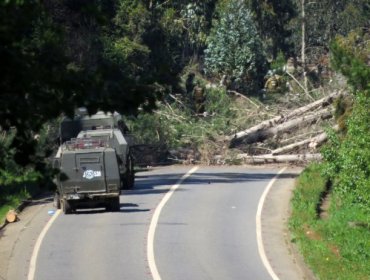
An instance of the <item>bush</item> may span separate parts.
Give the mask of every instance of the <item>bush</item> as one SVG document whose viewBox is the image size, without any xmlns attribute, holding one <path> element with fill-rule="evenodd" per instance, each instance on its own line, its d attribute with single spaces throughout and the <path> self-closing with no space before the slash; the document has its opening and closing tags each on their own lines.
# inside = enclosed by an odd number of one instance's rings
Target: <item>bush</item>
<svg viewBox="0 0 370 280">
<path fill-rule="evenodd" d="M 343 202 L 342 203 L 358 204 L 364 211 L 370 215 L 370 126 L 369 128 L 370 120 L 370 99 L 366 93 L 359 93 L 355 98 L 354 107 L 351 115 L 347 121 L 347 134 L 342 137 L 333 133 L 330 134 L 330 146 L 324 149 L 323 153 L 326 164 L 325 167 L 325 172 L 328 177 L 335 182 L 335 186 L 334 191 Z"/>
<path fill-rule="evenodd" d="M 135 143 L 165 146 L 169 149 L 184 147 L 192 148 L 196 151 L 202 150 L 207 151 L 206 145 L 223 135 L 231 134 L 235 127 L 239 114 L 231 97 L 227 95 L 226 90 L 219 88 L 210 88 L 205 90 L 205 100 L 204 104 L 206 113 L 205 117 L 196 115 L 194 111 L 190 109 L 192 106 L 186 103 L 192 102 L 191 99 L 187 100 L 181 97 L 176 101 L 168 101 L 164 100 L 158 104 L 158 108 L 153 114 L 141 113 L 137 118 L 128 120 L 128 124 L 132 131 L 135 137 Z"/>
</svg>

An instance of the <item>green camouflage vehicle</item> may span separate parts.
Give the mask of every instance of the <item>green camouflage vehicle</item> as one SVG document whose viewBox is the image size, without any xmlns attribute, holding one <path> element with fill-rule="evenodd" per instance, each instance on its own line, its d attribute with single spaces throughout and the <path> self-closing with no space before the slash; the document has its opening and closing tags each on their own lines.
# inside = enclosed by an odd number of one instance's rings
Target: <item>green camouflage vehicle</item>
<svg viewBox="0 0 370 280">
<path fill-rule="evenodd" d="M 57 154 L 54 159 L 54 167 L 60 171 L 58 176 L 55 181 L 57 188 L 54 199 L 54 204 L 58 209 L 62 208 L 64 213 L 68 214 L 78 208 L 95 207 L 106 207 L 107 210 L 116 211 L 120 210 L 119 197 L 121 188 L 132 188 L 134 184 L 135 174 L 134 176 L 133 159 L 130 149 L 130 139 L 125 126 L 119 114 L 109 114 L 99 113 L 92 116 L 85 116 L 77 115 L 74 120 L 68 119 L 62 120 L 60 133 L 62 145 L 60 146 Z"/>
<path fill-rule="evenodd" d="M 66 142 L 60 149 L 60 153 L 55 157 L 54 166 L 60 169 L 60 174 L 56 180 L 57 186 L 57 190 L 54 200 L 55 206 L 62 209 L 65 214 L 73 212 L 76 208 L 97 207 L 105 207 L 109 210 L 115 211 L 119 211 L 120 207 L 119 201 L 121 180 L 120 181 L 119 167 L 116 153 L 114 149 L 106 146 L 103 141 L 95 141 L 91 139 L 74 139 Z"/>
</svg>

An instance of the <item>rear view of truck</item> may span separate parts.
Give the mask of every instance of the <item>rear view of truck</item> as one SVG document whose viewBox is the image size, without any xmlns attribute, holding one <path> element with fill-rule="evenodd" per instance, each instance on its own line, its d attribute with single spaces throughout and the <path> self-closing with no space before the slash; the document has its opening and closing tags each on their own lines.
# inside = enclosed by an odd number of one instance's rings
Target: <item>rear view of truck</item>
<svg viewBox="0 0 370 280">
<path fill-rule="evenodd" d="M 60 173 L 56 181 L 57 186 L 57 190 L 54 201 L 55 206 L 62 209 L 65 214 L 69 214 L 78 208 L 104 207 L 108 210 L 115 211 L 119 211 L 120 207 L 119 198 L 121 185 L 121 181 L 118 160 L 115 149 L 109 147 L 109 144 L 101 140 L 97 140 L 90 138 L 84 138 L 82 139 L 72 139 L 61 146 L 54 162 L 54 167 L 59 169 Z"/>
</svg>

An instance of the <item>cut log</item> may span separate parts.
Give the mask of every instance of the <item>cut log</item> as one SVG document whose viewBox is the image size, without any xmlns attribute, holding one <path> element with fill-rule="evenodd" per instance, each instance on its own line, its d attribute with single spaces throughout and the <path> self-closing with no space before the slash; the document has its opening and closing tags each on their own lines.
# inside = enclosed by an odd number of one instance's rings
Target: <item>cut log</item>
<svg viewBox="0 0 370 280">
<path fill-rule="evenodd" d="M 270 128 L 287 121 L 288 120 L 302 115 L 310 111 L 317 109 L 321 107 L 325 107 L 331 104 L 333 100 L 343 94 L 342 92 L 334 92 L 328 96 L 302 107 L 296 109 L 292 111 L 285 115 L 277 116 L 271 119 L 264 121 L 259 124 L 244 131 L 238 132 L 231 136 L 226 137 L 226 140 L 231 142 L 229 146 L 235 146 L 236 143 L 243 138 L 260 130 Z"/>
<path fill-rule="evenodd" d="M 7 214 L 6 215 L 6 220 L 8 223 L 12 223 L 16 221 L 17 219 L 17 214 L 15 210 L 9 210 Z"/>
<path fill-rule="evenodd" d="M 303 163 L 314 161 L 321 161 L 322 157 L 321 154 L 303 154 L 281 155 L 274 155 L 270 154 L 264 155 L 253 156 L 246 154 L 239 154 L 236 158 L 244 160 L 245 163 L 250 164 L 254 164 L 275 163 L 293 163 L 291 162 L 300 163 L 298 162 Z"/>
<path fill-rule="evenodd" d="M 231 140 L 230 147 L 232 148 L 240 144 L 250 144 L 263 141 L 269 138 L 294 129 L 300 126 L 306 126 L 315 122 L 319 119 L 327 119 L 332 117 L 332 113 L 328 107 L 315 113 L 307 116 L 305 116 L 287 121 L 278 125 L 273 126 L 269 126 L 256 130 L 252 130 L 247 134 L 240 138 L 235 138 Z"/>
<path fill-rule="evenodd" d="M 292 151 L 298 147 L 302 147 L 309 144 L 310 148 L 315 148 L 319 146 L 324 142 L 327 140 L 327 134 L 324 132 L 312 138 L 301 141 L 288 145 L 278 148 L 272 151 L 272 155 L 286 154 L 287 153 Z"/>
</svg>

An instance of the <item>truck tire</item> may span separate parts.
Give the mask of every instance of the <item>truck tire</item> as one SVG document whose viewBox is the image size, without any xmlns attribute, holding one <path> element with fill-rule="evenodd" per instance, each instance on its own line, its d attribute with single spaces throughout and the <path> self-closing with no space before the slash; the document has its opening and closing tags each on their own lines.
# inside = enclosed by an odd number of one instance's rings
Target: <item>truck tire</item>
<svg viewBox="0 0 370 280">
<path fill-rule="evenodd" d="M 126 173 L 123 177 L 122 184 L 122 188 L 125 189 L 132 189 L 134 186 L 135 175 L 134 168 L 134 161 L 132 155 L 129 154 L 127 157 L 126 166 Z"/>
<path fill-rule="evenodd" d="M 60 209 L 61 207 L 60 197 L 59 193 L 56 192 L 54 196 L 53 205 L 56 209 Z"/>
<path fill-rule="evenodd" d="M 71 206 L 70 202 L 65 199 L 63 199 L 61 203 L 63 213 L 65 214 L 69 214 L 72 213 L 73 209 Z"/>
<path fill-rule="evenodd" d="M 109 212 L 110 211 L 116 212 L 120 211 L 120 204 L 119 197 L 113 197 L 115 198 L 111 198 L 106 208 Z"/>
</svg>

